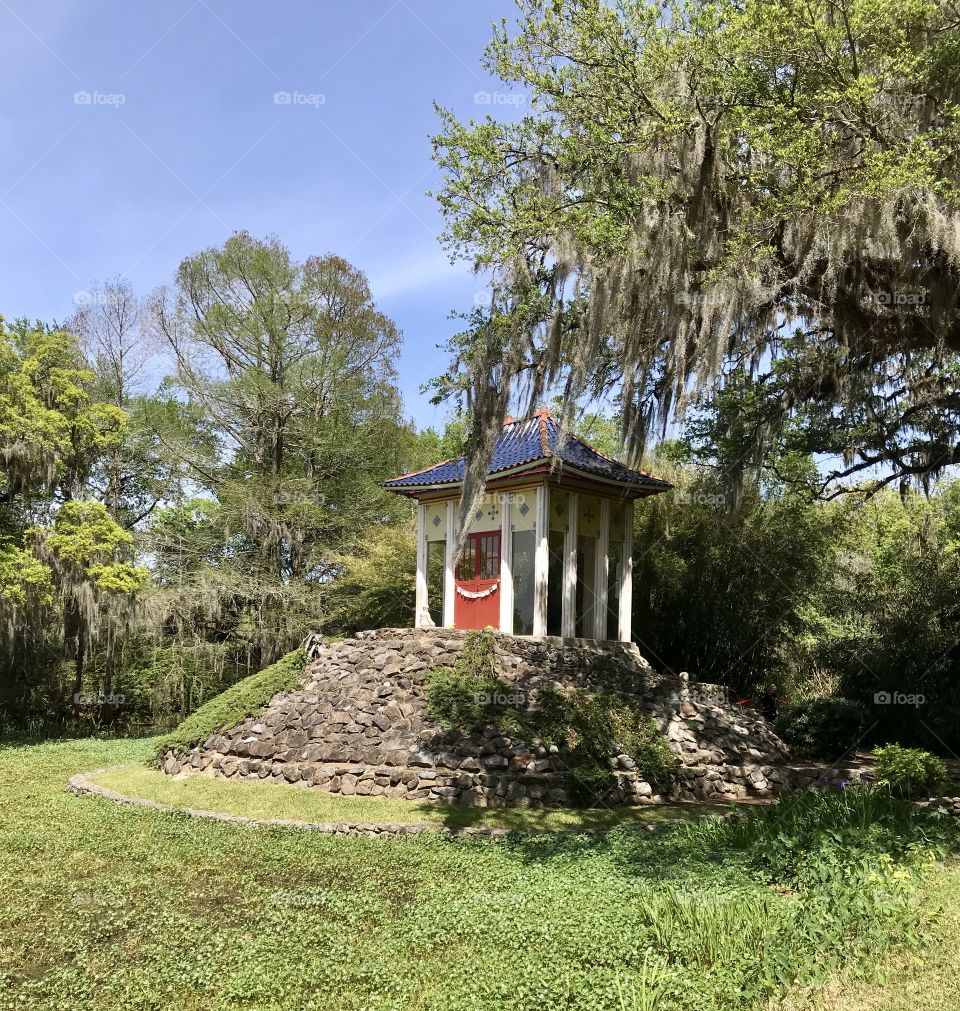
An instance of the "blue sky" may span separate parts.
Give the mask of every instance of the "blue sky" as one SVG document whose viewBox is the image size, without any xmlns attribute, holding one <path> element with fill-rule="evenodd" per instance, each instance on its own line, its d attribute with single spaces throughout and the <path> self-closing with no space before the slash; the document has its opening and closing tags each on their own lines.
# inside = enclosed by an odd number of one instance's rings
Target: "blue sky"
<svg viewBox="0 0 960 1011">
<path fill-rule="evenodd" d="M 513 0 L 289 0 L 271 4 L 249 0 L 170 0 L 149 4 L 101 0 L 0 0 L 2 119 L 0 314 L 61 321 L 72 313 L 74 298 L 97 281 L 123 274 L 142 295 L 169 281 L 183 256 L 223 241 L 235 229 L 280 236 L 298 258 L 335 251 L 366 271 L 379 304 L 405 332 L 400 380 L 409 413 L 422 425 L 442 423 L 445 410 L 432 407 L 417 389 L 446 363 L 436 348 L 454 331 L 450 310 L 470 308 L 481 285 L 463 264 L 450 265 L 436 238 L 443 226 L 434 201 L 424 193 L 439 181 L 430 159 L 429 135 L 436 130 L 434 100 L 464 116 L 484 114 L 483 97 L 500 89 L 479 64 L 492 21 L 515 14 Z"/>
</svg>

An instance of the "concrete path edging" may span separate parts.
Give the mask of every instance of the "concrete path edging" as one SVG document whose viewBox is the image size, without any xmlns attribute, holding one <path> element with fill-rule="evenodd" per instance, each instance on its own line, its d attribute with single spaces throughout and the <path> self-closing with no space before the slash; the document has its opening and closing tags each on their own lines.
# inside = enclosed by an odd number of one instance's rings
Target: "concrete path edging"
<svg viewBox="0 0 960 1011">
<path fill-rule="evenodd" d="M 653 831 L 676 824 L 672 822 L 648 823 L 632 826 L 615 826 L 610 829 L 558 829 L 543 833 L 535 831 L 525 832 L 506 828 L 483 826 L 452 827 L 429 823 L 409 823 L 314 822 L 292 819 L 265 819 L 195 808 L 186 808 L 138 797 L 131 797 L 92 782 L 88 777 L 128 767 L 127 765 L 117 765 L 74 775 L 69 781 L 65 791 L 79 797 L 99 797 L 113 802 L 169 814 L 180 814 L 190 817 L 267 828 L 277 827 L 298 829 L 333 835 L 378 838 L 413 836 L 429 833 L 445 835 L 501 839 L 510 836 L 545 834 L 573 834 L 601 836 L 619 828 Z M 734 816 L 739 812 L 729 812 L 724 814 L 700 816 L 689 821 L 720 820 Z"/>
</svg>

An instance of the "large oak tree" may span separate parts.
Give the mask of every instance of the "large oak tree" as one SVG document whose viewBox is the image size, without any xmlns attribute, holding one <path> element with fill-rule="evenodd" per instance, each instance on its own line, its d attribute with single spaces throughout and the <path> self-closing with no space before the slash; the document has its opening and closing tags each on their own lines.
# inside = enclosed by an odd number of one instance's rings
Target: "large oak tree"
<svg viewBox="0 0 960 1011">
<path fill-rule="evenodd" d="M 621 398 L 624 434 L 633 450 L 693 404 L 705 405 L 735 377 L 739 393 L 737 409 L 718 412 L 740 460 L 751 463 L 785 432 L 795 447 L 841 457 L 833 478 L 928 476 L 960 461 L 960 315 L 960 207 L 958 203 L 960 8 L 951 0 L 726 0 L 653 3 L 646 0 L 519 0 L 519 28 L 499 27 L 486 55 L 488 68 L 530 99 L 523 117 L 462 123 L 447 111 L 434 149 L 446 181 L 440 194 L 450 247 L 492 274 L 493 299 L 454 342 L 455 361 L 441 389 L 468 395 L 478 415 L 476 477 L 509 392 L 520 385 L 534 403 L 551 387 L 561 387 L 568 405 L 610 392 Z"/>
</svg>

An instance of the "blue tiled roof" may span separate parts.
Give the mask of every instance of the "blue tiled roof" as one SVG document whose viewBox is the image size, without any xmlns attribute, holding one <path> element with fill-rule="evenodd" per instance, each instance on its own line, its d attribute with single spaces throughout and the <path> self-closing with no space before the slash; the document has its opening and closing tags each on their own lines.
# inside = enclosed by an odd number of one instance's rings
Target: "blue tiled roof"
<svg viewBox="0 0 960 1011">
<path fill-rule="evenodd" d="M 559 461 L 561 472 L 564 464 L 590 475 L 619 483 L 636 491 L 654 493 L 667 490 L 672 487 L 669 483 L 627 466 L 598 452 L 577 437 L 564 435 L 555 417 L 544 411 L 527 420 L 507 423 L 497 440 L 488 472 L 490 476 L 538 461 Z M 463 480 L 467 458 L 461 458 L 443 462 L 419 472 L 402 476 L 385 482 L 386 488 L 398 491 L 456 483 Z"/>
</svg>

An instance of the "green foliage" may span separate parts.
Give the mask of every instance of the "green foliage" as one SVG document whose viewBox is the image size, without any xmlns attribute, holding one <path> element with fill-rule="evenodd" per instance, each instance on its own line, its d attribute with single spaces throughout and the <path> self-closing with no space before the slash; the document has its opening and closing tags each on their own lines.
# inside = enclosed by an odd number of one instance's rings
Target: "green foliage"
<svg viewBox="0 0 960 1011">
<path fill-rule="evenodd" d="M 524 701 L 515 688 L 497 677 L 495 673 L 494 638 L 490 631 L 471 631 L 467 635 L 460 653 L 452 668 L 434 668 L 426 673 L 428 711 L 441 727 L 449 730 L 456 729 L 469 733 L 482 730 L 489 726 L 496 726 L 507 733 L 521 731 L 521 711 Z"/>
<path fill-rule="evenodd" d="M 526 114 L 465 120 L 444 109 L 433 150 L 445 182 L 438 195 L 451 250 L 494 275 L 492 304 L 469 315 L 467 329 L 452 341 L 453 365 L 437 384 L 440 394 L 469 396 L 483 423 L 495 424 L 501 392 L 532 377 L 531 395 L 559 387 L 567 413 L 607 395 L 620 399 L 631 448 L 639 450 L 699 399 L 740 384 L 741 409 L 724 415 L 722 428 L 731 487 L 747 465 L 766 465 L 772 439 L 793 426 L 792 448 L 842 457 L 841 475 L 859 477 L 884 464 L 884 479 L 937 474 L 959 459 L 960 422 L 955 411 L 960 317 L 952 294 L 960 277 L 960 245 L 943 237 L 960 221 L 960 120 L 954 15 L 951 4 L 928 0 L 844 0 L 843 4 L 683 0 L 665 5 L 639 0 L 519 0 L 517 20 L 496 25 L 484 66 L 516 92 Z"/>
<path fill-rule="evenodd" d="M 612 786 L 611 757 L 621 751 L 633 759 L 641 776 L 663 789 L 668 785 L 678 761 L 653 719 L 627 696 L 610 693 L 595 693 L 546 689 L 540 693 L 528 720 L 529 732 L 547 742 L 567 749 L 572 798 L 578 804 L 592 804 L 602 801 Z"/>
<path fill-rule="evenodd" d="M 37 545 L 43 557 L 70 582 L 77 583 L 87 581 L 98 590 L 119 595 L 132 595 L 142 586 L 147 576 L 146 568 L 135 566 L 124 559 L 132 554 L 133 536 L 118 525 L 101 503 L 72 500 L 64 503 L 58 512 L 52 528 L 33 528 L 26 533 L 28 541 Z"/>
<path fill-rule="evenodd" d="M 890 809 L 835 793 L 818 799 L 819 808 L 786 804 L 748 813 L 731 825 L 709 821 L 687 828 L 479 840 L 420 836 L 400 841 L 335 837 L 289 829 L 258 830 L 71 797 L 63 782 L 75 773 L 147 759 L 151 742 L 85 741 L 28 746 L 8 740 L 0 751 L 0 780 L 7 837 L 0 849 L 0 899 L 9 915 L 0 923 L 5 1003 L 11 1008 L 110 1011 L 201 1005 L 210 1011 L 304 1008 L 408 1008 L 420 1011 L 539 1011 L 563 1007 L 585 1011 L 752 1011 L 796 996 L 795 982 L 812 984 L 814 1005 L 842 979 L 855 988 L 891 953 L 894 965 L 925 959 L 913 982 L 927 980 L 922 1005 L 935 1006 L 954 970 L 960 880 L 953 862 L 930 864 L 949 825 L 899 804 Z M 774 881 L 757 859 L 780 833 L 808 843 L 850 824 L 852 841 L 831 847 L 835 866 L 797 854 Z M 202 787 L 299 797 L 311 791 L 165 778 L 168 792 L 158 799 L 202 807 Z M 855 989 L 849 1006 L 867 1006 L 877 998 Z M 123 935 L 103 959 L 105 931 Z M 903 1007 L 917 1007 L 916 988 L 904 994 Z"/>
<path fill-rule="evenodd" d="M 875 750 L 876 768 L 880 783 L 889 787 L 892 792 L 903 797 L 929 797 L 945 788 L 948 781 L 947 770 L 942 760 L 926 751 L 901 747 L 895 744 L 890 744 Z"/>
<path fill-rule="evenodd" d="M 305 629 L 329 615 L 328 591 L 346 556 L 375 527 L 409 514 L 407 506 L 379 487 L 384 477 L 401 471 L 414 436 L 403 423 L 395 369 L 401 337 L 394 323 L 377 308 L 364 274 L 339 256 L 312 256 L 299 263 L 277 238 L 259 240 L 238 232 L 221 245 L 185 258 L 178 269 L 175 290 L 159 295 L 153 309 L 177 368 L 163 389 L 173 408 L 186 401 L 187 426 L 179 409 L 165 410 L 159 418 L 165 442 L 175 447 L 187 476 L 210 502 L 196 524 L 197 542 L 179 517 L 163 526 L 164 604 L 173 623 L 188 624 L 193 612 L 211 617 L 233 637 L 245 639 L 268 662 L 301 638 Z"/>
<path fill-rule="evenodd" d="M 171 733 L 157 741 L 154 753 L 158 757 L 170 749 L 187 750 L 196 743 L 203 741 L 218 730 L 234 726 L 266 704 L 272 696 L 280 692 L 294 691 L 299 687 L 306 661 L 304 652 L 298 649 L 289 653 L 267 668 L 238 682 L 219 695 L 199 707 Z"/>
<path fill-rule="evenodd" d="M 713 853 L 718 848 L 743 854 L 749 866 L 772 884 L 787 885 L 800 896 L 799 906 L 786 912 L 788 920 L 770 948 L 776 978 L 791 961 L 800 961 L 794 977 L 808 984 L 843 966 L 844 959 L 883 949 L 892 923 L 900 923 L 913 943 L 921 936 L 915 925 L 915 893 L 920 881 L 935 860 L 956 849 L 960 839 L 954 822 L 920 813 L 879 786 L 835 791 L 811 791 L 779 801 L 775 807 L 754 812 L 748 817 L 682 831 L 696 846 Z"/>
<path fill-rule="evenodd" d="M 393 527 L 381 525 L 372 527 L 365 532 L 355 553 L 338 556 L 339 571 L 331 589 L 329 627 L 345 634 L 351 634 L 364 629 L 388 627 L 405 627 L 413 623 L 416 570 L 416 533 L 408 523 Z"/>
<path fill-rule="evenodd" d="M 776 720 L 775 731 L 789 745 L 800 753 L 808 756 L 832 760 L 844 755 L 862 741 L 864 732 L 869 726 L 870 715 L 862 704 L 839 698 L 819 698 L 799 701 L 784 708 Z"/>
<path fill-rule="evenodd" d="M 839 507 L 826 507 L 774 479 L 746 483 L 733 511 L 721 480 L 709 469 L 682 465 L 660 455 L 649 462 L 651 470 L 675 484 L 674 491 L 640 502 L 635 515 L 634 583 L 645 591 L 634 595 L 634 627 L 644 629 L 642 648 L 648 648 L 650 661 L 675 671 L 688 670 L 704 681 L 727 684 L 743 694 L 756 695 L 769 683 L 795 682 L 794 667 L 805 659 L 797 647 L 810 636 L 822 641 L 820 630 L 811 628 L 825 588 L 836 575 L 847 522 Z"/>
<path fill-rule="evenodd" d="M 663 788 L 668 784 L 678 761 L 652 718 L 628 697 L 614 694 L 543 689 L 531 706 L 519 690 L 496 676 L 493 633 L 484 631 L 469 632 L 454 668 L 436 668 L 427 674 L 427 698 L 429 714 L 444 728 L 472 732 L 494 726 L 503 732 L 564 749 L 573 802 L 586 806 L 603 800 L 613 787 L 612 758 L 616 753 L 627 753 L 637 764 L 638 773 Z"/>
<path fill-rule="evenodd" d="M 23 549 L 4 544 L 0 549 L 0 601 L 5 609 L 17 614 L 32 603 L 35 607 L 52 603 L 54 594 L 50 570 L 31 553 Z"/>
<path fill-rule="evenodd" d="M 650 468 L 673 481 L 677 489 L 637 505 L 634 560 L 635 584 L 645 590 L 634 594 L 634 627 L 644 629 L 641 647 L 656 666 L 695 672 L 701 680 L 728 684 L 739 694 L 755 697 L 773 682 L 790 704 L 818 698 L 842 697 L 866 707 L 870 742 L 888 740 L 937 750 L 960 747 L 960 651 L 960 615 L 956 607 L 956 587 L 960 582 L 960 554 L 951 545 L 960 521 L 956 484 L 944 481 L 931 495 L 883 490 L 868 500 L 814 501 L 798 479 L 807 465 L 796 459 L 771 458 L 777 473 L 744 484 L 737 507 L 731 510 L 721 484 L 708 468 L 678 463 L 673 446 L 669 455 L 650 460 Z M 917 705 L 879 705 L 874 702 L 878 693 L 915 695 Z M 855 741 L 846 736 L 837 740 L 838 754 Z"/>
<path fill-rule="evenodd" d="M 123 437 L 126 421 L 124 412 L 107 403 L 92 399 L 90 388 L 95 375 L 85 361 L 75 338 L 66 332 L 20 322 L 11 330 L 0 316 L 0 448 L 3 452 L 0 468 L 0 488 L 5 493 L 7 506 L 15 495 L 27 500 L 44 492 L 63 487 L 76 493 L 97 457 Z"/>
</svg>

